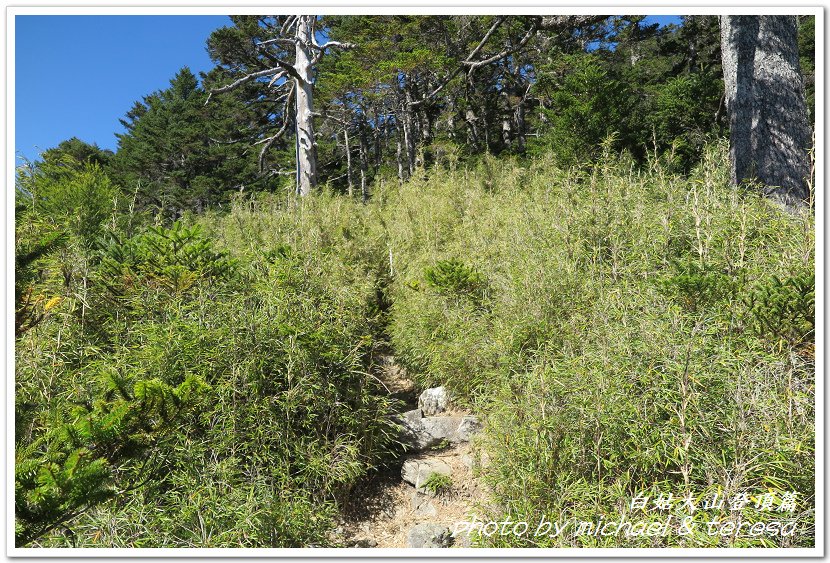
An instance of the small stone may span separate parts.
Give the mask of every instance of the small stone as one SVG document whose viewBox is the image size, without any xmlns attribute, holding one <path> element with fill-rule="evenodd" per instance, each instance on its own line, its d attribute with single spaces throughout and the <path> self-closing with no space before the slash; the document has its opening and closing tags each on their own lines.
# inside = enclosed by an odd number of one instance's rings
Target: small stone
<svg viewBox="0 0 830 563">
<path fill-rule="evenodd" d="M 411 503 L 412 509 L 416 515 L 423 516 L 434 516 L 438 513 L 436 508 L 429 498 L 414 490 L 411 497 Z"/>
<path fill-rule="evenodd" d="M 448 394 L 444 386 L 427 389 L 420 394 L 418 401 L 418 405 L 425 416 L 430 416 L 446 411 L 448 404 Z"/>
<path fill-rule="evenodd" d="M 467 415 L 462 418 L 460 425 L 459 425 L 455 434 L 455 440 L 461 442 L 469 442 L 472 436 L 480 432 L 483 426 L 477 416 L 471 415 Z"/>
<path fill-rule="evenodd" d="M 447 548 L 452 544 L 453 538 L 449 528 L 438 524 L 423 523 L 415 526 L 409 531 L 408 538 L 408 546 L 412 548 Z"/>
</svg>

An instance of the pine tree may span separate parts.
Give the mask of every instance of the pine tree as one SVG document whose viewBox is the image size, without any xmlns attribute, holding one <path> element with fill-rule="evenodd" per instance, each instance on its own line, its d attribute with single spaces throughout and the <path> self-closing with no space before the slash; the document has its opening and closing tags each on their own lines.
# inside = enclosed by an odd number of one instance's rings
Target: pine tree
<svg viewBox="0 0 830 563">
<path fill-rule="evenodd" d="M 151 94 L 135 105 L 121 122 L 127 131 L 118 135 L 119 148 L 112 162 L 113 173 L 128 193 L 137 192 L 139 208 L 162 211 L 165 217 L 175 221 L 185 210 L 200 211 L 226 202 L 231 193 L 258 181 L 254 161 L 235 137 L 256 117 L 228 100 L 224 103 L 205 106 L 207 96 L 190 70 L 185 66 L 171 81 L 168 89 Z"/>
</svg>

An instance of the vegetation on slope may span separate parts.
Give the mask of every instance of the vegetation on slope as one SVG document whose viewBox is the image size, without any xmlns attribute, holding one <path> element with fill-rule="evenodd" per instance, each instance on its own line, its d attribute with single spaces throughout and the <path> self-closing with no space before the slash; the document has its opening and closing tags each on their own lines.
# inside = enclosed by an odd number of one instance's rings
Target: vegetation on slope
<svg viewBox="0 0 830 563">
<path fill-rule="evenodd" d="M 798 492 L 799 535 L 785 539 L 710 536 L 704 524 L 723 511 L 698 511 L 699 534 L 665 538 L 491 536 L 484 544 L 499 546 L 689 546 L 810 545 L 814 478 L 814 379 L 812 346 L 814 323 L 814 231 L 811 217 L 789 217 L 753 193 L 729 188 L 724 146 L 712 146 L 689 178 L 667 174 L 663 162 L 653 161 L 645 171 L 607 154 L 595 166 L 565 171 L 541 160 L 527 167 L 485 159 L 477 169 L 451 173 L 440 171 L 379 196 L 396 268 L 389 332 L 399 356 L 424 386 L 445 385 L 486 413 L 486 449 L 491 459 L 485 475 L 503 511 L 486 519 L 528 521 L 664 520 L 669 512 L 630 510 L 635 496 L 693 496 L 700 506 L 717 491 L 721 498 L 748 494 Z M 764 520 L 752 502 L 743 519 Z"/>
<path fill-rule="evenodd" d="M 151 226 L 118 199 L 78 231 L 88 191 L 68 192 L 60 210 L 20 207 L 35 218 L 18 222 L 18 244 L 39 252 L 25 265 L 18 306 L 33 307 L 40 322 L 22 327 L 16 349 L 16 523 L 20 545 L 136 547 L 259 547 L 325 545 L 339 504 L 356 482 L 398 453 L 392 415 L 397 406 L 371 374 L 374 349 L 388 344 L 422 386 L 445 385 L 487 418 L 485 474 L 498 508 L 491 518 L 588 520 L 630 513 L 630 500 L 639 493 L 705 496 L 714 492 L 798 491 L 799 534 L 788 538 L 733 538 L 706 535 L 637 538 L 497 536 L 481 539 L 485 546 L 813 545 L 814 472 L 814 232 L 812 216 L 788 216 L 753 192 L 730 188 L 724 146 L 713 145 L 689 177 L 674 174 L 670 155 L 639 166 L 606 150 L 595 164 L 563 169 L 543 155 L 526 163 L 483 156 L 476 164 L 436 166 L 403 183 L 382 181 L 368 204 L 325 192 L 306 199 L 266 194 L 238 198 L 228 213 L 187 217 L 169 227 Z M 69 182 L 101 174 L 92 166 L 67 170 Z M 666 513 L 648 512 L 638 517 L 658 519 Z M 80 183 L 107 190 L 105 181 Z M 759 516 L 750 504 L 743 516 Z"/>
</svg>

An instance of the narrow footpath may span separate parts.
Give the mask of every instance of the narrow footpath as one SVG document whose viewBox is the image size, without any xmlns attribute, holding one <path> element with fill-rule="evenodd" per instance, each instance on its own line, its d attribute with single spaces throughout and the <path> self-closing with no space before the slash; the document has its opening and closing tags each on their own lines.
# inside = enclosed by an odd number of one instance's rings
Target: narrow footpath
<svg viewBox="0 0 830 563">
<path fill-rule="evenodd" d="M 336 545 L 347 547 L 443 548 L 472 547 L 468 534 L 452 532 L 464 528 L 457 523 L 469 521 L 474 513 L 479 513 L 488 496 L 484 486 L 476 477 L 476 469 L 483 459 L 473 439 L 483 428 L 477 416 L 454 407 L 444 387 L 427 389 L 416 398 L 414 382 L 406 376 L 405 370 L 396 364 L 392 355 L 380 357 L 381 372 L 379 376 L 390 393 L 402 399 L 409 409 L 398 416 L 404 431 L 404 441 L 410 444 L 401 466 L 381 472 L 352 492 L 353 503 L 344 510 L 341 522 L 332 539 Z"/>
</svg>

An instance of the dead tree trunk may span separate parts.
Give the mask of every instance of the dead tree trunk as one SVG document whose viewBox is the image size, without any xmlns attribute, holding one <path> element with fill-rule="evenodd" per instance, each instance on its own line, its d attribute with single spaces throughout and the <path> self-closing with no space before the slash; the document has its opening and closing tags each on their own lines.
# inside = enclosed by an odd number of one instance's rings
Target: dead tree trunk
<svg viewBox="0 0 830 563">
<path fill-rule="evenodd" d="M 367 135 L 367 130 L 368 124 L 364 122 L 361 125 L 359 136 L 360 144 L 360 166 L 361 188 L 362 201 L 365 203 L 369 200 L 368 181 L 368 171 L 369 145 Z"/>
<path fill-rule="evenodd" d="M 347 178 L 348 192 L 349 198 L 353 196 L 352 166 L 351 157 L 351 152 L 349 135 L 348 130 L 348 121 L 344 126 L 344 138 L 345 152 L 347 164 L 347 173 L 346 171 Z"/>
<path fill-rule="evenodd" d="M 296 28 L 295 69 L 299 76 L 295 78 L 296 90 L 296 123 L 298 180 L 297 190 L 299 195 L 303 196 L 308 195 L 318 182 L 317 175 L 317 162 L 313 123 L 313 82 L 311 62 L 313 55 L 311 51 L 312 45 L 314 16 L 299 16 Z"/>
<path fill-rule="evenodd" d="M 415 163 L 415 138 L 413 114 L 413 110 L 411 104 L 412 98 L 409 88 L 405 86 L 405 100 L 402 105 L 403 119 L 404 144 L 405 154 L 407 161 L 408 171 L 409 177 L 414 173 Z"/>
<path fill-rule="evenodd" d="M 803 82 L 799 63 L 797 41 L 797 22 L 795 16 L 766 15 L 762 16 L 721 16 L 721 40 L 726 102 L 730 126 L 731 181 L 737 185 L 747 181 L 758 181 L 764 185 L 765 193 L 788 206 L 799 206 L 809 199 L 810 167 L 809 151 L 812 145 L 812 135 L 807 116 Z"/>
<path fill-rule="evenodd" d="M 315 35 L 316 16 L 286 16 L 281 26 L 270 30 L 273 36 L 255 44 L 256 64 L 247 69 L 247 73 L 228 85 L 212 90 L 210 95 L 227 92 L 249 82 L 270 76 L 269 87 L 280 90 L 290 87 L 283 108 L 283 124 L 273 136 L 256 142 L 262 146 L 259 161 L 262 169 L 265 154 L 273 143 L 284 135 L 290 122 L 287 117 L 290 104 L 294 104 L 294 121 L 296 133 L 297 193 L 302 196 L 308 195 L 318 183 L 316 147 L 313 124 L 313 91 L 314 85 L 313 68 L 328 49 L 333 47 L 350 48 L 352 44 L 334 41 L 329 41 L 322 45 L 318 44 Z M 295 52 L 293 62 L 284 59 L 291 49 Z"/>
<path fill-rule="evenodd" d="M 396 159 L 398 174 L 399 183 L 402 184 L 405 178 L 404 172 L 404 168 L 402 154 L 402 145 L 399 137 L 396 143 Z"/>
</svg>

